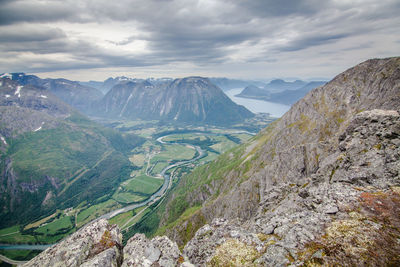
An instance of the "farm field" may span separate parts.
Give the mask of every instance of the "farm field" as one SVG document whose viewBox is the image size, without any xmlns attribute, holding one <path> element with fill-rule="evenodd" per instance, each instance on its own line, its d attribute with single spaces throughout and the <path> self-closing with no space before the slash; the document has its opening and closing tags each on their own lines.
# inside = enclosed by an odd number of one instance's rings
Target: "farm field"
<svg viewBox="0 0 400 267">
<path fill-rule="evenodd" d="M 36 241 L 35 237 L 25 234 L 21 233 L 19 225 L 18 225 L 7 228 L 1 229 L 0 232 L 0 243 L 35 243 Z"/>
<path fill-rule="evenodd" d="M 77 216 L 77 220 L 76 225 L 78 228 L 107 212 L 120 207 L 122 206 L 112 199 L 110 199 L 106 201 L 95 205 L 89 205 L 81 210 L 78 214 Z"/>
<path fill-rule="evenodd" d="M 117 224 L 120 228 L 120 229 L 129 227 L 132 225 L 143 216 L 146 214 L 146 211 L 143 212 L 144 208 L 145 210 L 147 208 L 144 206 L 133 210 L 120 214 L 108 220 L 110 224 Z M 133 220 L 131 219 L 136 216 L 137 217 Z"/>
<path fill-rule="evenodd" d="M 42 251 L 38 250 L 12 250 L 6 249 L 8 250 L 2 249 L 0 249 L 0 254 L 5 256 L 11 259 L 17 260 L 24 261 L 28 260 L 39 254 Z M 10 265 L 4 265 L 7 266 L 12 266 Z M 3 265 L 0 265 L 0 266 L 4 266 Z M 0 263 L 1 264 L 1 260 Z"/>
</svg>

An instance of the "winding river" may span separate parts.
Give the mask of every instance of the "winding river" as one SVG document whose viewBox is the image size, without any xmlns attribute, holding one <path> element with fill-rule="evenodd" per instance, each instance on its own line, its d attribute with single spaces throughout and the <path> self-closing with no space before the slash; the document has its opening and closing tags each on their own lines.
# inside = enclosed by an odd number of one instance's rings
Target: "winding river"
<svg viewBox="0 0 400 267">
<path fill-rule="evenodd" d="M 144 201 L 139 203 L 132 204 L 105 214 L 94 220 L 103 219 L 109 219 L 117 215 L 146 205 L 151 205 L 165 195 L 166 191 L 170 186 L 170 176 L 166 172 L 170 169 L 180 166 L 188 164 L 197 160 L 203 157 L 206 153 L 198 146 L 194 146 L 190 144 L 182 143 L 178 143 L 184 145 L 188 145 L 195 148 L 198 154 L 195 158 L 188 160 L 177 162 L 164 168 L 160 173 L 161 176 L 164 177 L 164 182 L 158 191 L 154 193 L 151 197 Z M 156 140 L 162 144 L 171 144 L 162 140 L 169 135 L 167 135 L 160 137 Z"/>
<path fill-rule="evenodd" d="M 189 160 L 180 161 L 166 167 L 160 172 L 160 176 L 164 177 L 164 182 L 158 191 L 154 193 L 151 197 L 144 201 L 139 203 L 132 204 L 116 210 L 107 213 L 97 218 L 86 224 L 87 225 L 95 221 L 103 218 L 105 219 L 109 219 L 119 214 L 124 213 L 137 208 L 155 203 L 158 200 L 165 195 L 171 184 L 171 180 L 169 175 L 165 173 L 172 168 L 188 164 L 193 162 L 205 156 L 205 152 L 198 146 L 192 145 L 193 144 L 181 143 L 179 142 L 178 144 L 183 145 L 187 145 L 194 148 L 198 152 L 197 156 Z M 28 250 L 44 250 L 52 245 L 41 245 L 19 244 L 0 244 L 0 249 L 5 249 Z M 172 134 L 158 137 L 157 142 L 164 144 L 177 144 L 173 143 L 163 141 L 164 138 Z M 244 133 L 253 135 L 255 134 L 245 131 L 238 131 L 234 133 Z M 207 133 L 207 135 L 218 135 L 220 134 L 214 133 Z"/>
</svg>

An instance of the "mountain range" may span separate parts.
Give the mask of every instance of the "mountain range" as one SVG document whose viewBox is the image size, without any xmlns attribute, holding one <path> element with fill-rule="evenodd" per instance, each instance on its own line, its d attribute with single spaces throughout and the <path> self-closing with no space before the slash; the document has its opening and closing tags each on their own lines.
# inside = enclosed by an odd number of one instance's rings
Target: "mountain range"
<svg viewBox="0 0 400 267">
<path fill-rule="evenodd" d="M 243 88 L 247 86 L 252 85 L 260 87 L 264 87 L 266 85 L 265 83 L 261 81 L 249 80 L 230 79 L 228 78 L 218 78 L 212 77 L 214 78 L 209 78 L 212 83 L 213 83 L 225 91 L 232 89 Z"/>
<path fill-rule="evenodd" d="M 61 79 L 42 79 L 34 75 L 26 75 L 22 73 L 9 74 L 10 79 L 18 82 L 22 85 L 30 85 L 50 92 L 66 103 L 87 115 L 92 116 L 118 119 L 122 118 L 160 120 L 177 123 L 205 123 L 215 125 L 231 125 L 242 122 L 246 119 L 255 116 L 251 112 L 231 101 L 220 88 L 213 84 L 209 79 L 200 77 L 189 77 L 175 80 L 168 78 L 152 79 L 136 79 L 124 77 L 110 78 L 101 83 L 92 81 L 85 83 Z M 107 93 L 103 96 L 102 91 Z"/>
<path fill-rule="evenodd" d="M 304 86 L 308 83 L 307 82 L 300 80 L 296 80 L 292 82 L 288 82 L 281 79 L 275 79 L 271 81 L 263 87 L 266 90 L 271 92 L 272 93 L 285 91 L 290 90 L 295 90 Z"/>
<path fill-rule="evenodd" d="M 254 85 L 250 85 L 243 89 L 241 93 L 235 96 L 245 98 L 258 99 L 273 102 L 289 105 L 292 105 L 306 95 L 310 90 L 323 85 L 327 82 L 319 81 L 306 82 L 298 80 L 291 82 L 286 82 L 282 80 L 278 79 L 272 81 L 263 88 L 258 87 Z"/>
<path fill-rule="evenodd" d="M 111 77 L 103 81 L 97 81 L 79 82 L 83 85 L 88 86 L 99 89 L 101 91 L 105 94 L 114 86 L 121 82 L 125 82 L 129 81 L 136 82 L 142 82 L 147 81 L 152 84 L 156 85 L 164 83 L 169 83 L 175 79 L 167 77 L 161 78 L 149 78 L 145 79 L 135 78 L 131 78 L 123 76 L 119 76 L 117 77 Z M 259 87 L 263 87 L 267 85 L 267 84 L 261 81 L 251 80 L 245 80 L 225 78 L 210 77 L 209 80 L 215 85 L 219 87 L 224 91 L 231 90 L 229 89 L 243 88 L 249 85 L 254 85 Z"/>
<path fill-rule="evenodd" d="M 108 93 L 112 87 L 113 88 L 116 85 L 120 83 L 131 82 L 143 82 L 146 80 L 145 79 L 131 78 L 130 78 L 123 76 L 117 76 L 119 77 L 114 77 L 116 78 L 111 77 L 107 79 L 102 82 L 97 81 L 81 82 L 79 83 L 85 86 L 89 86 L 100 90 L 104 95 Z M 151 79 L 147 79 L 148 80 L 152 82 L 157 83 L 158 81 L 159 80 Z"/>
<path fill-rule="evenodd" d="M 82 112 L 86 113 L 90 111 L 92 107 L 93 103 L 100 100 L 103 95 L 100 90 L 90 87 L 81 85 L 79 82 L 67 80 L 68 79 L 42 79 L 34 75 L 26 75 L 23 73 L 13 73 L 9 75 L 11 79 L 18 82 L 23 86 L 30 85 L 47 90 L 59 98 L 66 103 L 77 109 Z"/>
</svg>

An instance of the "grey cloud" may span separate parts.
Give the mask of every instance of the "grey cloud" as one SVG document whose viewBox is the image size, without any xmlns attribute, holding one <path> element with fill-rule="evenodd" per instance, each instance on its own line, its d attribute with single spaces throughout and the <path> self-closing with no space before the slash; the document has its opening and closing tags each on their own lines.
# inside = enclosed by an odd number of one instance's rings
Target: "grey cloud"
<svg viewBox="0 0 400 267">
<path fill-rule="evenodd" d="M 0 10 L 0 25 L 10 25 L 15 23 L 26 22 L 50 22 L 68 20 L 72 21 L 76 21 L 80 20 L 78 14 L 83 11 L 67 1 L 35 1 L 18 0 L 14 1 L 5 1 Z"/>
<path fill-rule="evenodd" d="M 41 28 L 28 26 L 26 27 L 0 27 L 0 42 L 8 43 L 13 42 L 35 42 L 35 41 L 39 42 L 48 41 L 56 39 L 65 38 L 66 34 L 60 29 L 48 28 Z"/>
<path fill-rule="evenodd" d="M 250 39 L 258 39 L 260 34 L 255 31 L 243 29 L 235 29 L 230 26 L 208 27 L 199 27 L 194 29 L 190 27 L 181 26 L 158 32 L 154 31 L 150 38 L 150 47 L 156 54 L 164 54 L 182 60 L 188 57 L 193 60 L 200 60 L 209 59 L 220 60 L 227 56 L 227 50 L 222 49 L 230 45 L 239 44 Z"/>
<path fill-rule="evenodd" d="M 115 55 L 94 47 L 88 45 L 84 47 L 79 46 L 81 52 L 77 54 L 70 53 L 70 58 L 66 58 L 65 60 L 59 59 L 54 59 L 44 56 L 40 58 L 36 58 L 26 59 L 22 62 L 14 61 L 15 52 L 3 53 L 2 59 L 0 59 L 0 68 L 12 72 L 16 72 L 20 71 L 25 72 L 49 72 L 63 70 L 93 69 L 97 68 L 116 67 L 138 67 L 160 65 L 165 64 L 161 61 L 155 61 L 151 58 L 144 56 L 135 57 L 123 55 Z M 6 62 L 8 58 L 10 62 Z M 66 52 L 67 48 L 63 50 Z"/>
<path fill-rule="evenodd" d="M 203 9 L 197 6 L 195 1 L 193 5 L 181 4 L 186 2 L 172 1 L 147 1 L 139 5 L 135 2 L 124 9 L 122 13 L 117 13 L 115 9 L 109 8 L 95 9 L 99 17 L 111 17 L 120 20 L 129 19 L 138 20 L 142 30 L 146 32 L 146 36 L 140 36 L 134 35 L 118 42 L 112 42 L 118 45 L 125 45 L 141 38 L 147 41 L 152 53 L 158 57 L 166 58 L 171 61 L 179 61 L 186 60 L 198 63 L 205 61 L 219 62 L 227 56 L 227 52 L 224 48 L 231 45 L 239 44 L 245 41 L 251 40 L 256 41 L 262 36 L 261 28 L 253 27 L 249 24 L 252 18 L 238 19 L 242 15 L 236 10 L 234 5 L 224 10 L 220 8 L 212 9 Z M 219 14 L 224 12 L 224 17 Z M 228 14 L 233 11 L 234 13 Z"/>
<path fill-rule="evenodd" d="M 319 45 L 324 44 L 330 43 L 346 37 L 350 35 L 346 34 L 342 33 L 343 34 L 331 34 L 333 35 L 325 34 L 320 34 L 313 36 L 304 36 L 293 41 L 289 44 L 285 46 L 282 46 L 277 49 L 280 51 L 296 51 L 315 46 Z"/>
<path fill-rule="evenodd" d="M 247 10 L 253 15 L 263 17 L 263 18 L 272 16 L 273 17 L 285 16 L 292 15 L 309 15 L 314 14 L 320 10 L 326 7 L 329 1 L 312 0 L 282 0 L 278 1 L 274 0 L 252 0 L 250 1 L 236 0 L 231 2 L 236 4 L 243 10 Z"/>
<path fill-rule="evenodd" d="M 340 50 L 343 51 L 359 51 L 360 49 L 371 48 L 373 44 L 372 42 L 367 42 L 365 43 L 364 43 L 352 46 L 342 49 Z"/>
</svg>

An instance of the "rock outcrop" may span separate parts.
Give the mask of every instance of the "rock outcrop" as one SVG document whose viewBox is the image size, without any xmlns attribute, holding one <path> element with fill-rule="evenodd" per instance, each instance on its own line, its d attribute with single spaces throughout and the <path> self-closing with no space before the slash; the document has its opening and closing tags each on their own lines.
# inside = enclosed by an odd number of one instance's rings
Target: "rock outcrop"
<svg viewBox="0 0 400 267">
<path fill-rule="evenodd" d="M 119 229 L 116 225 L 111 225 L 104 219 L 100 219 L 88 225 L 57 244 L 47 249 L 27 263 L 22 266 L 27 267 L 43 267 L 66 266 L 71 267 L 75 266 L 88 267 L 126 267 L 130 266 L 141 267 L 159 266 L 164 267 L 180 266 L 185 267 L 192 267 L 193 265 L 185 260 L 176 243 L 172 241 L 165 236 L 161 237 L 156 237 L 150 240 L 146 238 L 143 234 L 137 234 L 128 241 L 125 247 L 122 246 L 122 236 Z"/>
<path fill-rule="evenodd" d="M 149 240 L 142 234 L 137 234 L 129 240 L 127 244 L 124 248 L 124 258 L 123 267 L 134 266 L 140 267 L 151 266 L 176 266 L 184 262 L 183 256 L 181 254 L 176 243 L 171 241 L 165 236 L 160 237 L 158 236 L 152 239 L 153 240 Z"/>
<path fill-rule="evenodd" d="M 122 251 L 122 235 L 117 227 L 109 225 L 107 221 L 103 219 L 101 219 L 85 227 L 59 243 L 47 249 L 27 263 L 22 266 L 33 266 L 42 267 L 46 266 L 50 267 L 57 266 L 87 266 L 112 267 L 121 266 L 123 258 Z"/>
</svg>

